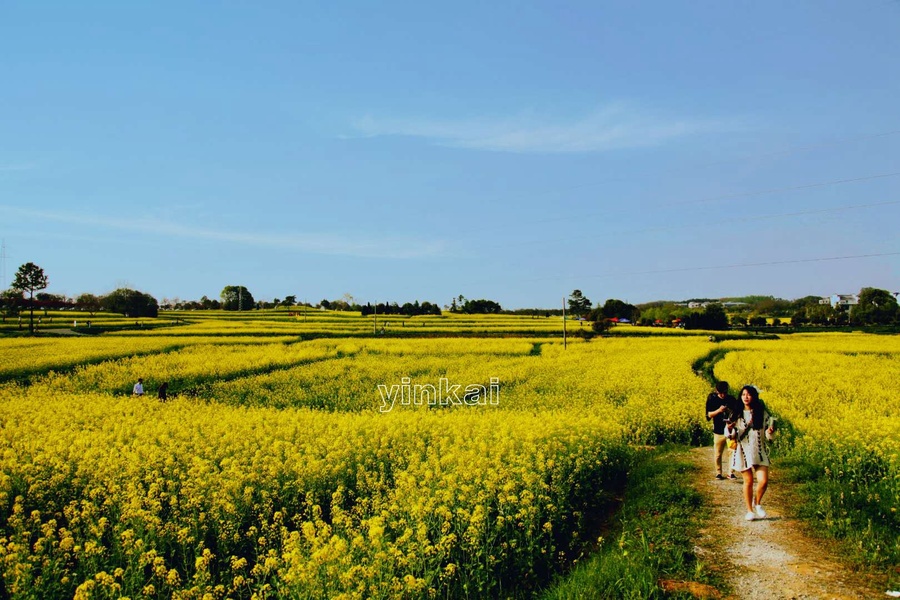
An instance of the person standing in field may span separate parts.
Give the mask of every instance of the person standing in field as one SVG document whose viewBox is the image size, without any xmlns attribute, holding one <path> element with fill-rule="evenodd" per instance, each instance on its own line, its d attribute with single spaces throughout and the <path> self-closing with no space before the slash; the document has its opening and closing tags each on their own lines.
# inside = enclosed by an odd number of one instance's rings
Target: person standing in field
<svg viewBox="0 0 900 600">
<path fill-rule="evenodd" d="M 748 385 L 742 388 L 740 395 L 742 405 L 740 411 L 735 414 L 735 420 L 726 423 L 725 431 L 727 438 L 737 440 L 737 446 L 732 455 L 731 470 L 740 472 L 743 477 L 743 495 L 747 511 L 745 518 L 748 521 L 766 517 L 766 512 L 760 504 L 768 486 L 768 468 L 770 464 L 767 442 L 774 434 L 774 420 L 759 397 L 758 391 L 754 386 Z M 754 494 L 754 474 L 757 479 L 757 486 Z"/>
<path fill-rule="evenodd" d="M 133 396 L 144 396 L 143 381 L 140 377 L 137 382 L 133 388 Z"/>
<path fill-rule="evenodd" d="M 158 391 L 158 400 L 165 402 L 167 399 L 168 382 L 164 382 L 159 386 Z"/>
<path fill-rule="evenodd" d="M 725 434 L 725 422 L 733 416 L 739 409 L 738 402 L 732 395 L 728 394 L 729 384 L 724 381 L 720 381 L 715 384 L 715 390 L 709 394 L 706 401 L 706 421 L 712 421 L 714 438 L 714 451 L 715 479 L 720 480 L 726 479 L 723 475 L 723 464 L 724 452 L 727 442 Z M 729 471 L 729 479 L 736 479 L 733 471 Z"/>
</svg>

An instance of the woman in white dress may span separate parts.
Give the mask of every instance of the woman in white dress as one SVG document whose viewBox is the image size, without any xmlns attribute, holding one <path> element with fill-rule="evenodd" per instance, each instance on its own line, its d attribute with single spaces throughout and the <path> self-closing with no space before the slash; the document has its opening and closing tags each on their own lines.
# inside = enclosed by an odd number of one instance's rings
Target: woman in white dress
<svg viewBox="0 0 900 600">
<path fill-rule="evenodd" d="M 728 438 L 737 440 L 737 446 L 732 454 L 731 470 L 743 474 L 743 494 L 747 510 L 745 519 L 749 521 L 767 516 L 761 504 L 768 484 L 769 455 L 766 443 L 773 433 L 773 419 L 766 410 L 755 387 L 749 385 L 742 388 L 740 395 L 743 410 L 734 415 L 736 420 L 726 423 L 725 434 Z M 755 473 L 758 483 L 755 493 L 753 487 Z"/>
</svg>

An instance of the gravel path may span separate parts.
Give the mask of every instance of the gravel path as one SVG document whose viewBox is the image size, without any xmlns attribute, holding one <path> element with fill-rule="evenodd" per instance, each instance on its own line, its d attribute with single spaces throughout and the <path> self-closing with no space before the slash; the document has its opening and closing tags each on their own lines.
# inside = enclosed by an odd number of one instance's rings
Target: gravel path
<svg viewBox="0 0 900 600">
<path fill-rule="evenodd" d="M 886 598 L 885 589 L 877 584 L 876 577 L 863 575 L 837 560 L 837 551 L 833 543 L 809 537 L 803 530 L 802 522 L 792 517 L 788 508 L 793 503 L 791 487 L 780 480 L 777 467 L 770 468 L 770 484 L 762 503 L 768 514 L 765 519 L 748 522 L 744 520 L 745 510 L 742 498 L 742 480 L 716 480 L 712 464 L 713 452 L 712 446 L 692 450 L 692 460 L 699 468 L 695 481 L 697 489 L 706 498 L 710 512 L 707 526 L 696 550 L 706 564 L 721 571 L 733 588 L 735 598 L 750 600 L 786 599 L 809 600 L 813 599 L 832 600 Z"/>
</svg>

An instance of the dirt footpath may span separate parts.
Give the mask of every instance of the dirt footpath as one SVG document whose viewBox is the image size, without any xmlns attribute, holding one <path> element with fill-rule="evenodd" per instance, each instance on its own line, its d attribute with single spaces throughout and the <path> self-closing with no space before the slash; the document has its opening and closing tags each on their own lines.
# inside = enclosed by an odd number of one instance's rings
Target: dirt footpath
<svg viewBox="0 0 900 600">
<path fill-rule="evenodd" d="M 886 598 L 886 590 L 875 577 L 862 575 L 837 560 L 838 552 L 833 543 L 809 537 L 804 531 L 802 522 L 792 517 L 789 508 L 793 501 L 790 486 L 780 480 L 777 467 L 771 468 L 769 486 L 762 503 L 768 517 L 750 522 L 743 520 L 746 512 L 742 498 L 742 480 L 715 480 L 712 446 L 692 450 L 692 460 L 699 468 L 695 481 L 697 489 L 705 497 L 710 509 L 709 520 L 696 549 L 703 563 L 721 572 L 735 593 L 730 597 L 749 600 L 788 599 L 805 600 L 809 599 L 836 600 Z"/>
</svg>

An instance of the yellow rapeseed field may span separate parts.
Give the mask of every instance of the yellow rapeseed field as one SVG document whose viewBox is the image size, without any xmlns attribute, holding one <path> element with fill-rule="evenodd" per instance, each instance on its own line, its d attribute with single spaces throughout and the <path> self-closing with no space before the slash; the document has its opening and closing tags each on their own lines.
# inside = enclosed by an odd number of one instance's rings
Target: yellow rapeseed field
<svg viewBox="0 0 900 600">
<path fill-rule="evenodd" d="M 753 382 L 761 389 L 761 396 L 794 433 L 792 459 L 808 466 L 810 478 L 824 478 L 833 492 L 821 498 L 817 513 L 838 535 L 855 535 L 854 529 L 867 527 L 856 515 L 862 505 L 871 519 L 900 532 L 900 413 L 896 399 L 900 377 L 900 336 L 825 333 L 790 336 L 776 342 L 729 341 L 721 345 L 730 351 L 715 367 L 717 377 L 734 382 Z M 889 553 L 900 557 L 900 536 L 894 535 L 885 548 L 875 544 L 863 549 L 870 559 L 877 560 Z"/>
<path fill-rule="evenodd" d="M 846 336 L 712 343 L 702 336 L 612 337 L 563 343 L 536 330 L 535 337 L 333 337 L 304 341 L 299 338 L 238 337 L 241 325 L 215 330 L 218 317 L 197 323 L 196 335 L 160 335 L 164 329 L 85 339 L 0 340 L 7 383 L 0 385 L 0 568 L 5 592 L 12 598 L 343 598 L 502 597 L 540 587 L 589 547 L 610 495 L 624 477 L 633 455 L 645 445 L 667 442 L 698 443 L 709 435 L 701 406 L 710 385 L 691 366 L 713 350 L 728 350 L 715 372 L 733 383 L 756 382 L 772 410 L 793 427 L 796 448 L 847 462 L 839 477 L 881 474 L 880 498 L 889 514 L 897 504 L 896 410 L 884 405 L 897 372 L 898 345 L 890 337 Z M 159 403 L 153 392 L 162 381 L 170 382 L 171 401 Z M 137 376 L 145 378 L 147 397 L 129 396 Z M 34 363 L 27 385 L 14 375 Z M 267 329 L 253 320 L 240 324 Z"/>
</svg>

